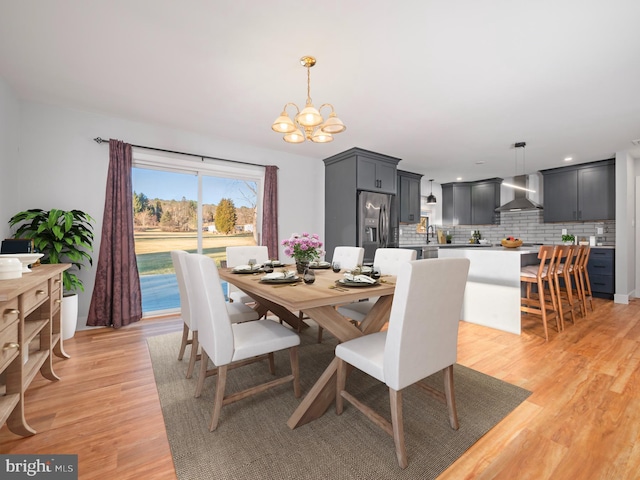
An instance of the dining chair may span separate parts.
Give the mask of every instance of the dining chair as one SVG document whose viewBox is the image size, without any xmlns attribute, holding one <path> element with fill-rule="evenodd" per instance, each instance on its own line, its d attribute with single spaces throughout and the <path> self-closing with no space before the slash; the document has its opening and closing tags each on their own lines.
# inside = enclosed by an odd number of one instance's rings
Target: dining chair
<svg viewBox="0 0 640 480">
<path fill-rule="evenodd" d="M 332 263 L 340 263 L 340 270 L 352 270 L 358 266 L 362 266 L 364 258 L 364 247 L 342 246 L 336 246 L 334 249 L 332 259 Z M 317 342 L 321 344 L 323 335 L 323 328 L 319 326 L 317 336 Z"/>
<path fill-rule="evenodd" d="M 201 365 L 195 396 L 200 397 L 206 376 L 217 375 L 213 412 L 209 428 L 211 432 L 217 428 L 222 407 L 277 386 L 292 381 L 295 398 L 300 398 L 300 386 L 298 362 L 298 346 L 301 340 L 296 333 L 273 321 L 267 319 L 241 323 L 231 323 L 227 309 L 231 304 L 225 302 L 217 268 L 213 259 L 203 255 L 193 254 L 186 257 L 187 274 L 190 280 L 192 313 L 198 318 L 199 341 L 202 351 Z M 225 395 L 228 370 L 267 358 L 271 373 L 275 374 L 274 352 L 289 349 L 291 374 L 233 393 Z M 214 369 L 208 370 L 209 359 L 214 364 Z"/>
<path fill-rule="evenodd" d="M 364 248 L 351 246 L 338 246 L 333 249 L 332 263 L 339 263 L 342 270 L 351 270 L 358 266 L 362 266 L 364 258 Z"/>
<path fill-rule="evenodd" d="M 246 246 L 232 246 L 226 247 L 226 258 L 228 267 L 234 267 L 248 264 L 249 259 L 255 259 L 257 264 L 263 264 L 269 260 L 268 246 L 258 246 L 248 245 Z M 231 302 L 237 302 L 246 304 L 255 302 L 252 298 L 240 290 L 236 287 L 229 283 L 228 286 L 228 296 Z"/>
<path fill-rule="evenodd" d="M 192 376 L 196 361 L 200 359 L 198 352 L 199 348 L 197 322 L 193 314 L 191 303 L 191 293 L 190 279 L 187 274 L 185 260 L 190 253 L 180 250 L 174 250 L 170 252 L 177 279 L 179 293 L 181 316 L 183 320 L 183 333 L 178 358 L 179 362 L 183 359 L 184 353 L 187 345 L 191 345 L 189 364 L 187 369 L 186 378 L 191 378 Z M 253 309 L 244 304 L 237 303 L 231 304 L 226 303 L 231 323 L 239 323 L 247 321 L 257 320 L 259 316 Z"/>
<path fill-rule="evenodd" d="M 520 280 L 525 286 L 525 296 L 521 298 L 521 304 L 520 311 L 529 314 L 536 314 L 541 316 L 543 324 L 546 342 L 548 339 L 548 320 L 555 317 L 558 331 L 561 331 L 560 318 L 557 311 L 556 297 L 552 272 L 554 263 L 557 259 L 556 255 L 558 251 L 555 246 L 549 245 L 544 245 L 539 248 L 538 256 L 539 264 L 526 266 L 522 267 L 520 273 Z M 531 288 L 536 285 L 536 292 Z"/>
<path fill-rule="evenodd" d="M 373 269 L 379 269 L 381 275 L 391 275 L 395 276 L 403 263 L 410 261 L 416 260 L 417 251 L 412 249 L 392 248 L 379 248 L 375 250 L 373 265 Z M 338 312 L 356 322 L 361 322 L 377 301 L 379 297 L 375 297 L 367 300 L 352 303 L 338 307 Z"/>
<path fill-rule="evenodd" d="M 342 399 L 346 399 L 386 432 L 393 437 L 399 467 L 405 469 L 408 464 L 404 438 L 402 392 L 406 387 L 416 384 L 447 406 L 450 426 L 457 431 L 459 425 L 455 400 L 453 367 L 457 359 L 458 329 L 470 261 L 464 258 L 414 260 L 403 263 L 399 268 L 387 331 L 370 334 L 337 345 L 335 353 L 338 360 L 337 371 L 336 412 L 340 416 L 344 407 Z M 388 385 L 391 411 L 391 423 L 346 390 L 347 363 Z M 422 380 L 439 371 L 444 372 L 444 392 L 427 385 Z"/>
</svg>

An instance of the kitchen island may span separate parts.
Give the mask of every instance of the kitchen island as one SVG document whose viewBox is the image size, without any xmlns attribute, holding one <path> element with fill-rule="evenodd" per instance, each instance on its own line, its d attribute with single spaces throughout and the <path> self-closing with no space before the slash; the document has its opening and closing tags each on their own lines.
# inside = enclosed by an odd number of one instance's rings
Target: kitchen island
<svg viewBox="0 0 640 480">
<path fill-rule="evenodd" d="M 482 248 L 449 248 L 439 249 L 439 258 L 469 258 L 470 266 L 463 304 L 462 319 L 469 322 L 478 324 L 517 334 L 521 334 L 521 325 L 520 302 L 521 295 L 520 270 L 522 266 L 537 263 L 537 255 L 539 246 L 513 248 L 513 249 L 497 246 Z"/>
</svg>

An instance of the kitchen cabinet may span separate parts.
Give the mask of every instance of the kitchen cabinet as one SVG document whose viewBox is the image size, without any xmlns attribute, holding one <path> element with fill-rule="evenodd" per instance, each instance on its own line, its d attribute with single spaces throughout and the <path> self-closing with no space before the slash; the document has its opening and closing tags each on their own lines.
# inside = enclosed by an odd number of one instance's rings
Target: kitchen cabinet
<svg viewBox="0 0 640 480">
<path fill-rule="evenodd" d="M 454 183 L 442 184 L 442 212 L 444 224 L 459 225 L 471 225 L 471 184 L 466 183 Z"/>
<path fill-rule="evenodd" d="M 607 249 L 603 248 L 591 247 L 589 259 L 587 267 L 593 296 L 602 298 L 613 299 L 615 291 L 615 249 L 609 248 Z"/>
<path fill-rule="evenodd" d="M 500 186 L 503 180 L 499 178 L 495 178 L 471 183 L 471 221 L 473 225 L 494 224 L 499 223 L 499 215 L 495 211 L 500 205 Z"/>
<path fill-rule="evenodd" d="M 494 210 L 500 206 L 500 190 L 501 178 L 493 178 L 472 182 L 457 182 L 442 184 L 443 223 L 454 225 L 477 225 L 498 223 L 499 216 Z"/>
<path fill-rule="evenodd" d="M 421 195 L 421 181 L 422 175 L 414 173 L 398 170 L 397 173 L 398 184 L 397 189 L 397 194 L 399 198 L 399 210 L 398 215 L 400 223 L 408 223 L 412 224 L 419 223 L 420 219 Z"/>
<path fill-rule="evenodd" d="M 328 253 L 328 258 L 332 253 L 335 246 L 343 245 L 354 246 L 358 245 L 358 191 L 367 191 L 395 195 L 397 190 L 397 165 L 401 159 L 357 148 L 353 148 L 323 160 L 325 164 L 325 249 Z M 390 223 L 390 243 L 397 245 L 398 239 L 398 223 L 396 202 L 394 197 L 391 212 L 393 216 Z"/>
<path fill-rule="evenodd" d="M 612 159 L 603 161 L 540 171 L 543 175 L 544 207 L 544 222 L 585 221 L 615 220 L 615 161 Z"/>
<path fill-rule="evenodd" d="M 20 278 L 0 281 L 0 373 L 5 373 L 4 385 L 0 385 L 0 391 L 5 391 L 0 397 L 0 426 L 6 422 L 9 430 L 16 434 L 24 436 L 32 435 L 36 433 L 27 423 L 24 414 L 25 392 L 39 371 L 48 380 L 60 380 L 53 370 L 52 356 L 54 353 L 61 358 L 69 358 L 63 348 L 60 320 L 60 307 L 62 299 L 62 272 L 71 266 L 69 264 L 33 266 L 31 273 L 26 273 Z"/>
</svg>

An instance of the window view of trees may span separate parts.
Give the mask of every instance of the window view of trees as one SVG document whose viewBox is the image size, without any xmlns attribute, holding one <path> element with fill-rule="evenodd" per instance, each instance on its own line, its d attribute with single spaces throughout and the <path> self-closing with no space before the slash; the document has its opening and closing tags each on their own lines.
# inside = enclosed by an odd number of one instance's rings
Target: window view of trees
<svg viewBox="0 0 640 480">
<path fill-rule="evenodd" d="M 255 245 L 257 241 L 257 183 L 253 181 L 216 177 L 208 175 L 196 176 L 192 174 L 133 168 L 133 193 L 134 235 L 136 246 L 136 256 L 142 291 L 143 314 L 177 309 L 180 305 L 177 284 L 170 254 L 171 249 L 202 253 L 211 257 L 218 262 L 226 259 L 226 246 Z M 204 202 L 201 207 L 203 229 L 198 231 L 198 194 L 199 181 Z M 202 242 L 201 250 L 197 247 L 200 238 Z"/>
</svg>

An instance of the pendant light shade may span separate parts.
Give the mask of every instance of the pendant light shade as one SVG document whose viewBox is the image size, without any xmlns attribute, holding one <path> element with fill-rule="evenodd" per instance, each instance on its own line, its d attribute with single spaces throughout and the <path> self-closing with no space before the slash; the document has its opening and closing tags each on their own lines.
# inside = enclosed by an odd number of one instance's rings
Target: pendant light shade
<svg viewBox="0 0 640 480">
<path fill-rule="evenodd" d="M 428 195 L 427 200 L 427 204 L 436 204 L 437 202 L 437 200 L 435 196 L 433 195 L 432 188 L 433 180 L 435 179 L 430 179 L 431 185 L 431 193 Z"/>
</svg>

